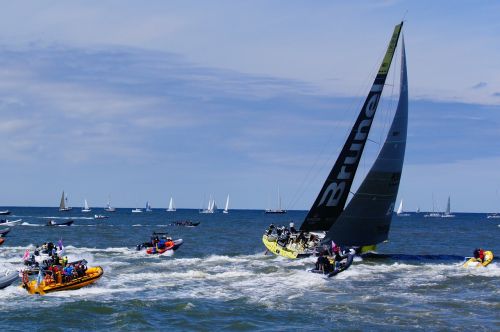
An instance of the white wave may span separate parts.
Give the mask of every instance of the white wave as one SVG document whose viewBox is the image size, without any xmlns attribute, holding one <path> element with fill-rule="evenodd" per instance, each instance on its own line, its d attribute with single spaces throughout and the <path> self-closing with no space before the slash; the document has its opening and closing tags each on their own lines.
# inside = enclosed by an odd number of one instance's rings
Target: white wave
<svg viewBox="0 0 500 332">
<path fill-rule="evenodd" d="M 39 217 L 41 216 L 36 216 L 32 218 L 46 219 L 50 219 L 69 220 L 94 220 L 94 218 L 92 217 L 70 216 L 72 217 L 66 216 L 68 217 L 52 216 L 45 216 Z"/>
<path fill-rule="evenodd" d="M 33 224 L 26 222 L 21 223 L 22 226 L 32 226 L 36 227 L 45 226 L 42 224 Z"/>
</svg>

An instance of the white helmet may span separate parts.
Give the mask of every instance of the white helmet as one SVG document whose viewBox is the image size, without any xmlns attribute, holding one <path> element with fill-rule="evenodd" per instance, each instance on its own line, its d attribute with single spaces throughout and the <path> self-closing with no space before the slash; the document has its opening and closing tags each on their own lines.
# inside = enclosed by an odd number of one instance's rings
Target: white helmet
<svg viewBox="0 0 500 332">
<path fill-rule="evenodd" d="M 292 222 L 291 221 L 289 225 L 291 229 L 293 226 L 294 228 L 294 223 Z"/>
</svg>

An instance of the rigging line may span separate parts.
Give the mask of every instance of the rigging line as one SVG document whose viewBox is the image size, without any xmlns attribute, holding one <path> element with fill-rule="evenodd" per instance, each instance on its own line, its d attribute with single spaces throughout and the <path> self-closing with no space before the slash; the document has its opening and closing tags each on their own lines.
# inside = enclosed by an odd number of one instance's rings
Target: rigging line
<svg viewBox="0 0 500 332">
<path fill-rule="evenodd" d="M 392 102 L 394 98 L 394 93 L 395 79 L 397 71 L 398 63 L 398 57 L 394 55 L 389 74 L 392 74 L 393 82 L 390 84 L 385 83 L 384 86 L 390 86 L 392 87 L 388 106 L 385 98 L 380 102 L 379 107 L 380 111 L 377 113 L 383 113 L 378 117 L 382 116 L 382 120 L 381 123 L 383 124 L 378 143 L 376 140 L 370 139 L 370 136 L 377 136 L 376 132 L 372 131 L 367 139 L 368 140 L 378 145 L 379 147 L 375 152 L 375 158 L 380 152 L 383 147 L 383 143 L 384 133 L 386 134 L 386 127 L 390 117 L 392 105 Z M 360 179 L 364 178 L 369 171 L 366 166 L 367 160 L 371 158 L 369 149 L 362 156 L 360 162 L 362 162 L 363 167 L 358 174 L 356 174 L 353 180 L 352 188 L 358 189 L 361 184 Z M 350 202 L 346 202 L 347 205 Z"/>
<path fill-rule="evenodd" d="M 293 197 L 287 205 L 287 209 L 292 209 L 302 197 L 311 184 L 315 182 L 320 173 L 323 173 L 326 166 L 333 164 L 330 160 L 334 154 L 338 156 L 339 151 L 342 147 L 342 145 L 330 153 L 330 157 L 323 159 L 322 165 L 320 165 L 321 156 L 324 155 L 326 150 L 333 138 L 335 130 L 332 130 L 325 143 L 317 155 L 313 164 L 309 169 L 306 176 L 303 179 L 292 197 Z M 380 52 L 378 56 L 371 66 L 372 68 L 365 77 L 362 83 L 357 90 L 354 96 L 361 96 L 364 92 L 368 91 L 372 84 L 375 76 L 386 52 L 386 44 Z M 364 94 L 363 97 L 352 98 L 350 105 L 344 108 L 342 114 L 341 113 L 343 119 L 349 111 L 355 118 L 351 119 L 351 123 L 354 123 L 358 114 L 355 110 L 359 110 L 362 106 L 365 100 Z M 345 142 L 351 131 L 347 130 L 343 138 L 343 142 Z M 342 123 L 336 123 L 332 129 L 340 128 L 341 124 Z M 319 166 L 319 168 L 314 172 L 312 171 Z M 356 103 L 356 107 L 352 106 Z"/>
<path fill-rule="evenodd" d="M 378 145 L 382 144 L 381 143 L 373 140 L 369 138 L 367 138 L 367 141 L 369 141 Z"/>
<path fill-rule="evenodd" d="M 381 146 L 378 152 L 379 154 L 382 147 L 382 141 L 385 133 L 387 136 L 386 129 L 387 126 L 390 121 L 390 115 L 392 114 L 392 110 L 394 106 L 394 93 L 395 81 L 397 73 L 398 63 L 398 57 L 396 56 L 394 60 L 394 64 L 392 68 L 392 78 L 391 93 L 387 103 L 386 103 L 384 108 L 386 112 L 383 112 L 384 117 L 383 121 L 383 125 L 382 129 L 380 133 L 380 142 Z"/>
<path fill-rule="evenodd" d="M 326 166 L 332 164 L 331 159 L 333 159 L 334 154 L 337 155 L 341 147 L 337 147 L 334 151 L 327 153 L 325 152 L 333 140 L 334 134 L 338 128 L 340 128 L 342 124 L 341 122 L 336 122 L 332 129 L 331 133 L 323 145 L 320 151 L 316 156 L 313 164 L 309 169 L 306 176 L 297 189 L 288 207 L 290 208 L 295 206 L 302 197 L 305 192 L 321 173 L 322 173 Z M 358 113 L 354 111 L 361 108 L 364 100 L 360 97 L 353 97 L 346 107 L 342 107 L 343 111 L 340 115 L 340 119 L 344 119 L 349 112 L 356 117 Z M 361 94 L 368 90 L 370 86 L 370 81 L 374 78 L 370 75 L 366 75 L 363 83 L 359 87 L 354 96 L 361 96 Z M 346 141 L 350 131 L 346 131 L 342 141 Z M 320 165 L 321 156 L 328 154 L 328 157 L 324 159 L 322 164 Z M 352 118 L 350 122 L 355 122 L 355 117 L 353 121 Z M 372 71 L 372 72 L 376 70 L 376 66 Z M 377 62 L 373 65 L 377 66 Z M 310 177 L 311 181 L 307 181 Z M 317 167 L 318 169 L 314 172 Z"/>
<path fill-rule="evenodd" d="M 322 164 L 320 164 L 321 157 L 326 154 L 326 150 L 330 145 L 337 130 L 342 125 L 342 121 L 337 121 L 333 127 L 331 133 L 316 156 L 313 164 L 309 169 L 306 175 L 297 189 L 286 209 L 292 209 L 302 197 L 305 192 L 316 179 L 321 171 L 322 172 L 327 165 L 331 164 L 331 160 L 334 153 L 338 155 L 338 152 L 341 147 L 337 147 L 334 152 L 328 153 L 328 157 L 324 159 Z M 353 98 L 347 107 L 344 107 L 340 118 L 345 118 L 347 113 L 350 112 L 358 115 L 355 111 L 361 107 L 363 100 L 360 98 Z M 368 75 L 363 83 L 355 94 L 357 96 L 361 95 L 361 90 L 367 90 L 370 83 L 370 77 Z M 346 131 L 343 139 L 345 141 L 350 133 L 350 131 Z M 356 107 L 352 107 L 356 103 Z M 318 170 L 314 171 L 318 166 Z"/>
</svg>

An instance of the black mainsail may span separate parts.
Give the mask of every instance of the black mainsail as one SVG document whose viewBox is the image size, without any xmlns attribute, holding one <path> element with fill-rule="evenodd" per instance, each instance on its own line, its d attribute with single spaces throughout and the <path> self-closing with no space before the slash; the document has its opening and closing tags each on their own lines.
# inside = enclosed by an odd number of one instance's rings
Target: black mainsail
<svg viewBox="0 0 500 332">
<path fill-rule="evenodd" d="M 341 245 L 352 246 L 365 246 L 380 243 L 387 239 L 399 186 L 402 171 L 406 145 L 408 114 L 408 91 L 405 50 L 403 39 L 402 44 L 402 53 L 399 102 L 389 131 L 383 146 L 372 167 L 352 199 L 323 239 L 323 243 L 327 243 L 332 240 Z"/>
<path fill-rule="evenodd" d="M 336 162 L 326 180 L 319 194 L 300 228 L 303 231 L 328 231 L 334 225 L 344 209 L 353 181 L 372 123 L 390 67 L 395 50 L 396 49 L 403 22 L 395 26 L 395 28 L 384 58 L 370 91 Z"/>
</svg>

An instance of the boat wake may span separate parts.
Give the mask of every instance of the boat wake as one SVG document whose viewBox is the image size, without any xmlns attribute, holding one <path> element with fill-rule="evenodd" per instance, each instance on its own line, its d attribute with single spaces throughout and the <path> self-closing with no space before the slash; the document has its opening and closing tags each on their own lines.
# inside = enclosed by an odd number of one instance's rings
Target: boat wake
<svg viewBox="0 0 500 332">
<path fill-rule="evenodd" d="M 221 301 L 241 300 L 283 310 L 291 309 L 297 306 L 303 296 L 311 297 L 322 296 L 337 296 L 370 284 L 372 288 L 364 292 L 355 291 L 362 296 L 376 296 L 381 291 L 385 292 L 394 287 L 407 289 L 402 293 L 409 294 L 423 287 L 444 287 L 453 279 L 475 276 L 490 278 L 500 278 L 500 268 L 495 262 L 487 268 L 464 269 L 458 263 L 422 261 L 416 258 L 414 262 L 404 262 L 382 261 L 370 258 L 355 262 L 350 269 L 338 275 L 332 280 L 326 280 L 319 275 L 306 272 L 314 263 L 315 257 L 291 261 L 281 257 L 265 256 L 261 254 L 229 256 L 219 255 L 210 255 L 205 257 L 161 259 L 165 255 L 157 256 L 149 255 L 126 247 L 94 248 L 67 246 L 66 250 L 69 260 L 86 259 L 90 266 L 98 265 L 104 268 L 104 276 L 94 285 L 83 290 L 55 293 L 50 296 L 65 298 L 70 300 L 74 297 L 96 299 L 97 294 L 100 302 L 111 300 L 116 293 L 122 293 L 120 300 L 138 298 L 158 299 L 167 294 L 171 297 L 179 299 L 205 299 Z M 22 268 L 21 257 L 26 248 L 16 247 L 6 247 L 0 256 L 0 265 L 12 269 Z M 18 302 L 19 292 L 10 290 L 5 296 Z M 14 305 L 11 301 L 3 301 L 0 307 Z M 147 270 L 144 263 L 147 258 Z M 388 285 L 386 287 L 372 285 Z"/>
<path fill-rule="evenodd" d="M 401 261 L 423 261 L 421 262 L 430 261 L 463 261 L 467 258 L 465 256 L 453 255 L 435 254 L 437 255 L 420 255 L 398 254 L 384 254 L 372 253 L 368 253 L 363 255 L 363 259 L 375 259 L 373 260 L 383 259 Z"/>
</svg>

